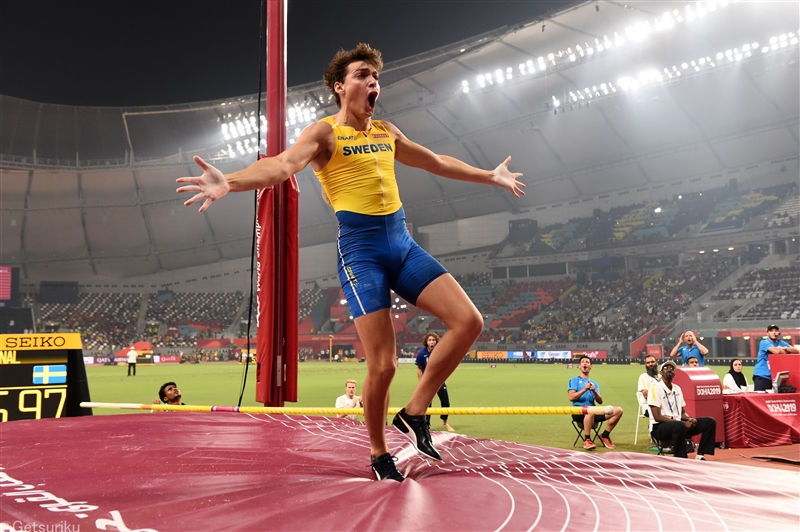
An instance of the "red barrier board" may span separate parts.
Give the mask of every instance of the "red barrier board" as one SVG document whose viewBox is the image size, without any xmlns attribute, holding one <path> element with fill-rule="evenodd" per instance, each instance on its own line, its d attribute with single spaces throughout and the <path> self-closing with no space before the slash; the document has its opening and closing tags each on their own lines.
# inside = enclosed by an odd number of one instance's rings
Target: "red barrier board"
<svg viewBox="0 0 800 532">
<path fill-rule="evenodd" d="M 800 393 L 788 394 L 747 393 L 723 396 L 723 410 L 725 422 L 725 446 L 732 448 L 746 448 L 785 445 L 800 443 L 800 417 L 798 413 L 798 403 L 800 403 Z"/>
<path fill-rule="evenodd" d="M 160 355 L 159 358 L 159 363 L 180 363 L 181 359 L 181 355 Z"/>
</svg>

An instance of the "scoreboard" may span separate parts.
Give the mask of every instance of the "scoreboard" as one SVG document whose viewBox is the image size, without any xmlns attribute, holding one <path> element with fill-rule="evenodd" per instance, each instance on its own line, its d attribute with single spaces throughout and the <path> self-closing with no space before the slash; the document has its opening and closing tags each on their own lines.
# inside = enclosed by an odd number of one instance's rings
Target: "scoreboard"
<svg viewBox="0 0 800 532">
<path fill-rule="evenodd" d="M 0 418 L 2 422 L 27 419 L 56 418 L 68 416 L 91 415 L 91 410 L 79 408 L 80 401 L 90 401 L 83 358 L 80 335 L 76 333 L 58 333 L 54 334 L 18 334 L 0 335 Z"/>
</svg>

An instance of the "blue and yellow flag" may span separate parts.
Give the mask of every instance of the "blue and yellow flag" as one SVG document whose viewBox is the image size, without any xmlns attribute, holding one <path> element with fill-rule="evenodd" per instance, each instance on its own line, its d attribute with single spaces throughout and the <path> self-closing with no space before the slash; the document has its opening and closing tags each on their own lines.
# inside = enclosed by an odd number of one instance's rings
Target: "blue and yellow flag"
<svg viewBox="0 0 800 532">
<path fill-rule="evenodd" d="M 66 383 L 67 375 L 67 365 L 40 365 L 33 367 L 33 384 L 57 384 Z"/>
</svg>

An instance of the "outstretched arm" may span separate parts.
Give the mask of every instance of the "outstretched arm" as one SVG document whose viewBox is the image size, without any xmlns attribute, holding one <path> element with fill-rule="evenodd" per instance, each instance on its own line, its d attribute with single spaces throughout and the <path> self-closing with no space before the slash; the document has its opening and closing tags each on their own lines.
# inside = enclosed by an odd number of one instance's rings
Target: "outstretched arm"
<svg viewBox="0 0 800 532">
<path fill-rule="evenodd" d="M 408 166 L 419 168 L 446 178 L 476 183 L 499 186 L 508 190 L 517 198 L 526 193 L 522 190 L 527 186 L 518 180 L 523 174 L 509 172 L 508 167 L 510 157 L 493 170 L 484 170 L 476 168 L 451 156 L 435 154 L 430 150 L 410 140 L 393 124 L 387 124 L 395 140 L 395 154 L 396 160 Z"/>
<path fill-rule="evenodd" d="M 277 156 L 258 160 L 245 169 L 229 174 L 225 174 L 195 155 L 194 160 L 204 173 L 197 177 L 180 177 L 175 182 L 185 184 L 177 189 L 177 193 L 194 192 L 196 194 L 183 204 L 187 206 L 204 200 L 198 212 L 203 212 L 215 201 L 223 197 L 229 192 L 238 192 L 269 187 L 281 183 L 302 169 L 327 148 L 327 142 L 331 134 L 331 127 L 324 123 L 315 123 L 304 130 L 295 144 Z"/>
</svg>

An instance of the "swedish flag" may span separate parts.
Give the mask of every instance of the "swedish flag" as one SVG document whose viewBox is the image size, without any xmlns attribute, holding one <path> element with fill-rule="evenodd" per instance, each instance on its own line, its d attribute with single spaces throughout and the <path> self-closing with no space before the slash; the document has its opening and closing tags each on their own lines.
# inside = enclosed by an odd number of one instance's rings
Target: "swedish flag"
<svg viewBox="0 0 800 532">
<path fill-rule="evenodd" d="M 44 365 L 42 366 L 33 366 L 33 384 L 55 384 L 66 383 L 67 375 L 67 365 Z"/>
</svg>

